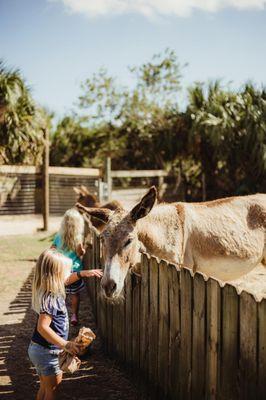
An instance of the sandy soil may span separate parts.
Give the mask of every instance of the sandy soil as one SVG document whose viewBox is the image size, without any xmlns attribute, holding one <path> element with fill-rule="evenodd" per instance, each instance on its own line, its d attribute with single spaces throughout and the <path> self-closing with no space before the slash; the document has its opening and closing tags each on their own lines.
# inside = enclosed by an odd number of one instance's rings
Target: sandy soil
<svg viewBox="0 0 266 400">
<path fill-rule="evenodd" d="M 34 234 L 43 227 L 43 222 L 42 215 L 38 214 L 27 214 L 25 215 L 10 215 L 0 216 L 0 235 L 11 235 L 30 234 Z M 49 232 L 56 232 L 59 228 L 62 217 L 60 216 L 51 216 L 49 219 Z"/>
</svg>

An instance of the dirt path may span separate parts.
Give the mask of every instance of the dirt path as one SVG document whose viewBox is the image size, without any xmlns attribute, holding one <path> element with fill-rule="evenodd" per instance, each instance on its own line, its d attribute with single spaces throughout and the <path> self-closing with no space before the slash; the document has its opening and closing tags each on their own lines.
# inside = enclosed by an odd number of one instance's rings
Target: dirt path
<svg viewBox="0 0 266 400">
<path fill-rule="evenodd" d="M 27 349 L 37 316 L 30 308 L 31 296 L 31 287 L 32 269 L 34 265 L 34 260 L 28 256 L 31 252 L 34 256 L 40 253 L 40 249 L 47 247 L 47 242 L 27 237 L 15 237 L 16 249 L 11 247 L 15 244 L 7 238 L 0 238 L 0 299 L 0 396 L 0 400 L 34 400 L 38 385 L 38 378 L 27 356 Z M 114 360 L 108 359 L 103 352 L 99 337 L 91 347 L 90 353 L 84 359 L 80 370 L 72 375 L 65 375 L 58 396 L 58 400 L 106 400 L 145 400 L 144 396 L 137 390 L 131 378 L 122 371 Z M 90 326 L 97 334 L 86 290 L 82 296 L 80 320 L 82 326 Z M 71 329 L 70 337 L 76 335 L 78 328 Z M 29 248 L 32 242 L 32 249 Z"/>
</svg>

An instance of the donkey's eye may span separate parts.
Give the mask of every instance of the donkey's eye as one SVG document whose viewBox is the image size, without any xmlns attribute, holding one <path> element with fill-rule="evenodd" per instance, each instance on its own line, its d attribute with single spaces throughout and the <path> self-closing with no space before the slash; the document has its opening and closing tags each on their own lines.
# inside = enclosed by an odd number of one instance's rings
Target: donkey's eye
<svg viewBox="0 0 266 400">
<path fill-rule="evenodd" d="M 132 239 L 128 239 L 125 243 L 123 247 L 125 248 L 126 247 L 132 242 Z"/>
</svg>

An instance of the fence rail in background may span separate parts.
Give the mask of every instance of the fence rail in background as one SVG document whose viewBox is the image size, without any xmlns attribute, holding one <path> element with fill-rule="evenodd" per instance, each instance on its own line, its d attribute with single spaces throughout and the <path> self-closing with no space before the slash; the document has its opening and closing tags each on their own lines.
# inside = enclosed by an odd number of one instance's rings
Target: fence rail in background
<svg viewBox="0 0 266 400">
<path fill-rule="evenodd" d="M 99 282 L 92 279 L 88 280 L 88 289 L 97 322 L 98 328 L 103 338 L 108 354 L 119 359 L 132 367 L 132 371 L 139 370 L 139 376 L 151 384 L 151 398 L 190 399 L 217 399 L 221 400 L 236 399 L 246 400 L 257 399 L 262 400 L 266 398 L 266 299 L 258 301 L 247 292 L 237 293 L 236 288 L 227 283 L 223 287 L 214 279 L 207 279 L 199 273 L 193 274 L 186 268 L 178 270 L 175 266 L 143 254 L 141 265 L 141 279 L 132 274 L 128 274 L 125 285 L 124 301 L 117 304 L 111 304 L 100 296 Z M 100 239 L 93 232 L 93 240 L 87 255 L 87 263 L 92 268 L 98 267 L 101 259 Z"/>
<path fill-rule="evenodd" d="M 110 186 L 108 190 L 110 197 L 114 200 L 122 201 L 126 206 L 131 207 L 135 203 L 139 201 L 142 196 L 146 193 L 148 187 L 152 185 L 156 185 L 161 195 L 164 191 L 166 186 L 164 183 L 166 178 L 169 178 L 167 172 L 163 170 L 115 170 L 107 169 L 107 180 L 109 186 Z"/>
<path fill-rule="evenodd" d="M 42 179 L 41 170 L 33 166 L 10 166 L 4 165 L 0 167 L 0 215 L 11 214 L 28 214 L 41 213 L 42 209 Z M 98 195 L 100 172 L 98 169 L 85 168 L 49 167 L 49 188 L 50 214 L 61 214 L 67 209 L 73 206 L 76 200 L 76 196 L 73 190 L 73 186 L 83 185 L 88 187 L 91 192 Z"/>
</svg>

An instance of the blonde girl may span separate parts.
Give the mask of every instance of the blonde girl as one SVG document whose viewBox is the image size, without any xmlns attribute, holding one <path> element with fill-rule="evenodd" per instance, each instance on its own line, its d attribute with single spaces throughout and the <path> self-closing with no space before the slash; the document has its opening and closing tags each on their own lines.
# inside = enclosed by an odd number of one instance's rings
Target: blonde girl
<svg viewBox="0 0 266 400">
<path fill-rule="evenodd" d="M 48 249 L 41 254 L 37 262 L 34 275 L 32 287 L 32 306 L 38 315 L 36 324 L 28 350 L 29 357 L 35 367 L 40 379 L 40 387 L 36 399 L 39 400 L 54 400 L 57 387 L 61 383 L 62 377 L 62 372 L 59 367 L 58 356 L 62 348 L 75 355 L 78 351 L 78 346 L 68 341 L 68 316 L 65 301 L 65 285 L 75 283 L 79 278 L 76 272 L 70 274 L 72 264 L 71 260 L 58 252 L 54 249 Z M 88 271 L 81 271 L 81 277 L 87 277 L 95 276 L 100 278 L 102 275 L 102 270 L 92 270 Z"/>
<path fill-rule="evenodd" d="M 72 272 L 80 272 L 83 268 L 82 258 L 85 252 L 84 246 L 85 232 L 84 219 L 80 213 L 74 208 L 65 211 L 59 232 L 55 235 L 52 246 L 67 257 L 72 260 Z M 78 318 L 80 299 L 80 293 L 84 287 L 84 283 L 82 279 L 67 287 L 66 293 L 70 294 L 72 315 L 71 318 L 71 325 L 78 325 Z"/>
</svg>

